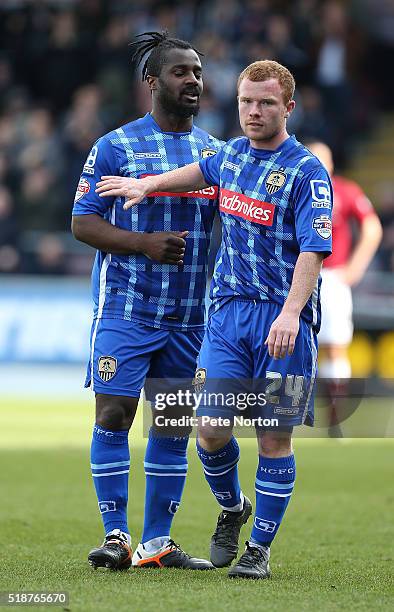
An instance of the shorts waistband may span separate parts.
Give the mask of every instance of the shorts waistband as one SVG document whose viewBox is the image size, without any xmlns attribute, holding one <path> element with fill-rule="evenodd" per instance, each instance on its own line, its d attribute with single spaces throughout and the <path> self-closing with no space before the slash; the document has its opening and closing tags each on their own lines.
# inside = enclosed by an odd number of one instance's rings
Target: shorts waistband
<svg viewBox="0 0 394 612">
<path fill-rule="evenodd" d="M 268 301 L 261 298 L 256 298 L 241 296 L 234 296 L 232 299 L 236 301 L 258 303 Z"/>
</svg>

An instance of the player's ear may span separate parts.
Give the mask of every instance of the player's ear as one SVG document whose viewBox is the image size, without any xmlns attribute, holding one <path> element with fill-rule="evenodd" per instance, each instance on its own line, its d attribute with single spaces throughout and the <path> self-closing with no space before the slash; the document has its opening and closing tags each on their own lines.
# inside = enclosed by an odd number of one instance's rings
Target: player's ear
<svg viewBox="0 0 394 612">
<path fill-rule="evenodd" d="M 148 84 L 151 91 L 156 90 L 157 88 L 156 81 L 157 83 L 157 77 L 149 75 L 147 75 L 146 79 Z"/>
<path fill-rule="evenodd" d="M 289 100 L 291 101 L 287 103 L 285 112 L 284 117 L 287 119 L 293 111 L 296 105 L 296 104 L 295 100 Z"/>
</svg>

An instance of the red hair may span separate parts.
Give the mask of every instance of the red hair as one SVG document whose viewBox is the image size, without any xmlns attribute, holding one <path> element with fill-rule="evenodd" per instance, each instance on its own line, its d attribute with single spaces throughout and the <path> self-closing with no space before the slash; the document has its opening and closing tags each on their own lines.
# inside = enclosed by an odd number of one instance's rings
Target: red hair
<svg viewBox="0 0 394 612">
<path fill-rule="evenodd" d="M 284 103 L 287 104 L 293 99 L 295 88 L 295 81 L 293 76 L 289 70 L 286 67 L 275 61 L 269 60 L 261 60 L 253 63 L 246 67 L 241 73 L 238 79 L 237 86 L 238 91 L 242 80 L 246 78 L 253 82 L 265 81 L 273 78 L 277 79 L 283 93 Z"/>
</svg>

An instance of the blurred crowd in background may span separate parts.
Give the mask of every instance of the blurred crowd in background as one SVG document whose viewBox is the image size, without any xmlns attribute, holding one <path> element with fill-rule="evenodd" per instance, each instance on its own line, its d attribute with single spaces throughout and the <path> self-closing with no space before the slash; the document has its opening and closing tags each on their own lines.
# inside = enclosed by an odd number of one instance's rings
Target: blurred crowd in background
<svg viewBox="0 0 394 612">
<path fill-rule="evenodd" d="M 188 40 L 203 53 L 204 91 L 196 123 L 219 138 L 226 139 L 239 134 L 235 87 L 238 74 L 248 64 L 257 59 L 274 59 L 286 65 L 294 73 L 297 83 L 296 108 L 288 127 L 301 140 L 320 139 L 332 146 L 338 170 L 345 170 L 355 151 L 364 145 L 376 124 L 394 110 L 394 81 L 391 76 L 394 54 L 394 3 L 389 0 L 356 0 L 347 2 L 312 0 L 186 0 L 179 1 L 131 0 L 1 0 L 0 12 L 0 273 L 84 274 L 90 271 L 91 259 L 84 248 L 73 240 L 69 232 L 72 203 L 81 168 L 94 141 L 104 133 L 150 111 L 150 97 L 147 85 L 141 81 L 141 72 L 131 65 L 128 43 L 140 32 L 167 30 L 174 36 Z M 384 181 L 381 200 L 373 202 L 383 220 L 385 232 L 381 249 L 375 263 L 378 269 L 394 271 L 394 183 Z"/>
</svg>

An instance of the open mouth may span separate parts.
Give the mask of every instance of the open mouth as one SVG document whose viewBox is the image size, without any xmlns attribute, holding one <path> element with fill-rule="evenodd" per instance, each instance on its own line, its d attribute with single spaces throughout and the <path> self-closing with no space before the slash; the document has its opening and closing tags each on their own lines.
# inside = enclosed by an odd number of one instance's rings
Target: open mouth
<svg viewBox="0 0 394 612">
<path fill-rule="evenodd" d="M 183 93 L 182 96 L 184 99 L 191 103 L 197 103 L 199 100 L 199 94 L 193 93 Z"/>
</svg>

